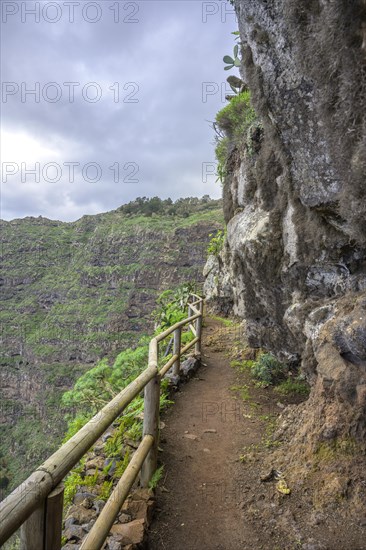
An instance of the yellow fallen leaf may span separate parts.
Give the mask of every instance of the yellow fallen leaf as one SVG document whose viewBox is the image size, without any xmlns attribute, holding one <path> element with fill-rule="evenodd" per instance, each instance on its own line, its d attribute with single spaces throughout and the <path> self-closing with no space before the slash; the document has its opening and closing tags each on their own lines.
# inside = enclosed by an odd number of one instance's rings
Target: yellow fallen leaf
<svg viewBox="0 0 366 550">
<path fill-rule="evenodd" d="M 287 495 L 291 493 L 291 491 L 286 482 L 284 479 L 282 479 L 278 481 L 276 485 L 276 489 L 282 494 L 283 494 Z"/>
</svg>

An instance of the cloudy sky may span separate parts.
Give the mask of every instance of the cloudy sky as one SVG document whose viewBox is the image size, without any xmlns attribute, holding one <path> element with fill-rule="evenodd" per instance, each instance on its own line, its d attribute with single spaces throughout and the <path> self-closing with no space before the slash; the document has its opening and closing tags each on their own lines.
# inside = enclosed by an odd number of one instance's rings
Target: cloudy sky
<svg viewBox="0 0 366 550">
<path fill-rule="evenodd" d="M 206 2 L 195 0 L 95 1 L 2 1 L 1 62 L 2 66 L 1 125 L 1 218 L 6 219 L 40 215 L 67 221 L 112 209 L 139 196 L 181 197 L 209 195 L 220 197 L 220 185 L 215 183 L 213 133 L 210 123 L 225 103 L 224 95 L 228 92 L 222 56 L 232 52 L 237 25 L 232 6 L 226 0 Z"/>
</svg>

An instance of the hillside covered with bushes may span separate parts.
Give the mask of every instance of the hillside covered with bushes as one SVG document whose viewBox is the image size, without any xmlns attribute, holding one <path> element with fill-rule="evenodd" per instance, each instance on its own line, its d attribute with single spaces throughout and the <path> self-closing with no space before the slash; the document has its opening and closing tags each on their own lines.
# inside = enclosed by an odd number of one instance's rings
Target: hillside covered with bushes
<svg viewBox="0 0 366 550">
<path fill-rule="evenodd" d="M 135 347 L 143 334 L 150 334 L 154 327 L 153 311 L 159 293 L 187 281 L 202 282 L 202 268 L 206 259 L 209 235 L 222 227 L 221 202 L 206 198 L 189 198 L 176 201 L 142 198 L 108 213 L 84 217 L 74 223 L 65 223 L 40 217 L 2 221 L 1 288 L 3 307 L 1 312 L 2 342 L 0 392 L 2 405 L 0 417 L 1 439 L 0 453 L 1 469 L 1 488 L 6 492 L 17 484 L 60 443 L 65 429 L 64 408 L 60 403 L 61 395 L 72 386 L 79 376 L 91 369 L 102 359 L 106 369 L 125 348 Z"/>
</svg>

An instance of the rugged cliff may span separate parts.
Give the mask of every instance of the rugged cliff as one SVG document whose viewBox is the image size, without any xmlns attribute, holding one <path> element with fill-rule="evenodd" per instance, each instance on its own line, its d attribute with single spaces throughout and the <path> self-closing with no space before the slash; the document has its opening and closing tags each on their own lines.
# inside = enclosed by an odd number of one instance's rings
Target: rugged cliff
<svg viewBox="0 0 366 550">
<path fill-rule="evenodd" d="M 339 449 L 339 442 L 352 441 L 353 448 L 366 448 L 366 200 L 365 193 L 366 153 L 366 7 L 365 1 L 285 0 L 234 0 L 240 30 L 241 52 L 241 76 L 251 93 L 253 105 L 261 121 L 231 153 L 228 159 L 223 190 L 227 237 L 224 248 L 218 258 L 211 257 L 206 267 L 206 291 L 212 308 L 226 312 L 230 311 L 244 319 L 245 331 L 251 346 L 265 348 L 294 366 L 300 366 L 313 387 L 309 400 L 293 413 L 292 423 L 286 423 L 292 434 L 291 456 L 305 460 L 324 444 Z"/>
<path fill-rule="evenodd" d="M 219 201 L 192 199 L 178 201 L 159 213 L 155 213 L 162 201 L 143 201 L 141 205 L 134 203 L 111 212 L 94 216 L 86 216 L 74 223 L 64 223 L 43 218 L 27 218 L 0 223 L 2 239 L 0 284 L 2 307 L 1 313 L 0 428 L 1 432 L 0 455 L 0 489 L 5 489 L 18 483 L 59 444 L 65 427 L 64 413 L 60 407 L 61 394 L 71 387 L 80 374 L 91 368 L 102 357 L 115 358 L 119 352 L 138 341 L 142 334 L 150 332 L 153 327 L 152 311 L 155 307 L 158 293 L 187 281 L 202 282 L 202 272 L 210 233 L 222 226 L 222 213 Z"/>
</svg>

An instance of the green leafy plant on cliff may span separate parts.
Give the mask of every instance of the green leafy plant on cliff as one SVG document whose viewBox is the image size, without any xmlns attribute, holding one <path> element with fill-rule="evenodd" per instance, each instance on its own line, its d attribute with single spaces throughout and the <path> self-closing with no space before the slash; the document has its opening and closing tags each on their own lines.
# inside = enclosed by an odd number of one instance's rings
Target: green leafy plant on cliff
<svg viewBox="0 0 366 550">
<path fill-rule="evenodd" d="M 250 148 L 250 144 L 248 145 L 248 133 L 251 127 L 259 123 L 258 118 L 250 102 L 250 92 L 246 90 L 231 98 L 228 104 L 217 113 L 213 126 L 216 133 L 216 140 L 215 153 L 217 161 L 217 179 L 223 182 L 226 176 L 227 170 L 227 164 L 230 153 L 236 148 L 245 147 Z"/>
<path fill-rule="evenodd" d="M 208 255 L 213 255 L 217 257 L 219 255 L 223 248 L 225 239 L 225 233 L 223 230 L 219 230 L 216 234 L 211 233 L 209 236 L 211 237 L 207 250 Z"/>
<path fill-rule="evenodd" d="M 228 137 L 229 141 L 239 144 L 246 136 L 246 132 L 251 125 L 256 120 L 257 116 L 250 102 L 250 91 L 244 91 L 231 99 L 227 105 L 216 114 L 216 123 L 219 129 Z"/>
<path fill-rule="evenodd" d="M 191 283 L 187 283 L 179 286 L 175 291 L 169 290 L 163 292 L 157 299 L 157 307 L 153 313 L 157 326 L 157 333 L 158 333 L 168 328 L 174 324 L 184 319 L 187 315 L 186 308 L 190 294 L 195 291 L 195 285 Z"/>
<path fill-rule="evenodd" d="M 224 56 L 223 61 L 227 64 L 224 69 L 225 70 L 230 70 L 234 67 L 240 67 L 241 62 L 239 56 L 238 58 L 239 46 L 240 45 L 236 44 L 233 51 L 233 57 L 226 55 Z"/>
</svg>

